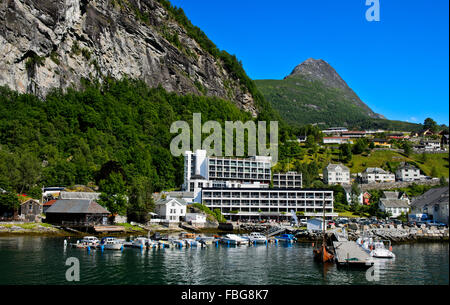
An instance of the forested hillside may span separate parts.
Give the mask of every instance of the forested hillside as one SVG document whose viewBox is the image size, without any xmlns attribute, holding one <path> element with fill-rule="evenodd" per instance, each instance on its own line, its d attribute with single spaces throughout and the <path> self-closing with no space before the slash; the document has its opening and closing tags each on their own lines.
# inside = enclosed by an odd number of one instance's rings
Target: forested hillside
<svg viewBox="0 0 450 305">
<path fill-rule="evenodd" d="M 152 190 L 157 191 L 181 186 L 183 174 L 183 157 L 173 157 L 168 146 L 175 135 L 170 133 L 170 126 L 174 121 L 183 120 L 192 125 L 192 113 L 199 111 L 202 115 L 202 121 L 215 120 L 222 122 L 226 120 L 238 120 L 245 121 L 253 119 L 250 114 L 239 109 L 231 102 L 217 98 L 192 95 L 180 96 L 174 93 L 169 93 L 161 88 L 150 89 L 141 81 L 126 80 L 109 80 L 105 85 L 86 84 L 86 88 L 81 91 L 70 90 L 66 93 L 55 91 L 42 100 L 30 94 L 19 94 L 3 87 L 0 88 L 0 187 L 18 192 L 30 192 L 35 186 L 64 185 L 99 183 L 102 166 L 115 162 L 115 170 L 123 173 L 123 178 L 128 183 L 135 177 L 148 177 L 152 183 Z"/>
<path fill-rule="evenodd" d="M 404 122 L 387 120 L 381 115 L 375 113 L 365 104 L 328 63 L 322 60 L 309 59 L 296 67 L 292 73 L 282 80 L 256 80 L 257 87 L 275 110 L 279 112 L 282 118 L 294 126 L 300 126 L 308 124 L 317 124 L 321 128 L 343 126 L 352 128 L 398 130 L 417 131 L 421 129 L 421 125 Z"/>
</svg>

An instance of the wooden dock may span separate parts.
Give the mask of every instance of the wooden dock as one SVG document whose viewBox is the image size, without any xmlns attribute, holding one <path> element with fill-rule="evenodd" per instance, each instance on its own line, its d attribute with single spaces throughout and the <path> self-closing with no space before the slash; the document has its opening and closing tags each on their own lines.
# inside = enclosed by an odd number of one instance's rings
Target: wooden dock
<svg viewBox="0 0 450 305">
<path fill-rule="evenodd" d="M 367 266 L 367 268 L 373 265 L 373 258 L 365 251 L 354 241 L 334 241 L 333 244 L 335 251 L 335 258 L 338 265 L 357 266 L 362 267 Z"/>
<path fill-rule="evenodd" d="M 117 232 L 125 232 L 125 228 L 121 226 L 94 226 L 94 231 L 100 233 L 107 233 L 112 232 L 110 233 Z"/>
</svg>

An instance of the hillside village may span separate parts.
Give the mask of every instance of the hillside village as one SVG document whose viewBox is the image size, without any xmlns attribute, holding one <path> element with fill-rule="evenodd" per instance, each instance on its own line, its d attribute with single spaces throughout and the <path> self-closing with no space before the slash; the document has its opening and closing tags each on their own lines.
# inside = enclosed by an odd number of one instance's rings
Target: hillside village
<svg viewBox="0 0 450 305">
<path fill-rule="evenodd" d="M 366 167 L 360 172 L 352 172 L 347 165 L 351 162 L 344 150 L 349 149 L 357 154 L 359 148 L 370 160 L 370 154 L 379 151 L 391 151 L 405 157 L 412 155 L 408 147 L 421 156 L 445 154 L 448 168 L 448 131 L 434 132 L 426 130 L 420 133 L 373 131 L 350 131 L 345 128 L 329 128 L 321 131 L 322 141 L 313 142 L 313 151 L 334 149 L 339 150 L 339 162 L 330 162 L 323 167 L 318 179 L 312 185 L 305 185 L 302 172 L 273 170 L 270 164 L 271 157 L 227 158 L 206 156 L 206 151 L 184 152 L 184 182 L 180 189 L 153 193 L 154 208 L 148 211 L 148 223 L 172 227 L 182 222 L 197 227 L 203 227 L 210 223 L 233 221 L 260 221 L 289 222 L 294 215 L 302 219 L 318 217 L 325 211 L 327 217 L 332 218 L 343 216 L 376 216 L 386 218 L 408 220 L 431 220 L 448 224 L 448 201 L 435 203 L 440 197 L 423 204 L 427 189 L 433 191 L 435 187 L 442 186 L 448 197 L 448 177 L 427 174 L 418 166 L 419 162 L 399 161 L 392 172 L 381 167 Z M 20 206 L 2 210 L 2 220 L 11 220 L 25 222 L 45 222 L 64 226 L 85 224 L 101 226 L 127 223 L 127 214 L 112 213 L 100 205 L 102 193 L 88 187 L 80 186 L 69 189 L 58 186 L 42 188 L 41 198 L 32 198 L 19 193 Z M 289 145 L 311 148 L 310 136 L 300 136 L 294 141 L 290 140 Z M 408 196 L 408 188 L 414 188 L 422 185 L 421 193 Z M 2 197 L 9 193 L 2 189 Z"/>
</svg>

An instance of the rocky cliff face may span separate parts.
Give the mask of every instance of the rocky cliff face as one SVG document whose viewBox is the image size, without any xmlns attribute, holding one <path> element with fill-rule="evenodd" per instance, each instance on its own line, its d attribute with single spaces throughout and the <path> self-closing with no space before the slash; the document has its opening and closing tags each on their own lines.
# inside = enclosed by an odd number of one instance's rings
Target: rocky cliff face
<svg viewBox="0 0 450 305">
<path fill-rule="evenodd" d="M 53 88 L 81 87 L 82 79 L 94 80 L 106 77 L 122 78 L 124 76 L 143 80 L 151 87 L 161 86 L 167 90 L 185 94 L 189 93 L 219 97 L 233 101 L 241 108 L 256 115 L 258 111 L 253 96 L 239 83 L 239 79 L 225 68 L 223 62 L 202 49 L 199 45 L 161 4 L 155 0 L 0 0 L 0 84 L 22 93 L 27 92 L 43 97 Z"/>
<path fill-rule="evenodd" d="M 368 116 L 374 118 L 385 118 L 381 115 L 373 112 L 356 94 L 339 75 L 332 66 L 322 59 L 317 60 L 310 58 L 294 68 L 290 75 L 285 78 L 290 78 L 301 77 L 310 81 L 320 81 L 325 87 L 340 89 L 348 100 L 358 106 L 365 110 Z"/>
</svg>

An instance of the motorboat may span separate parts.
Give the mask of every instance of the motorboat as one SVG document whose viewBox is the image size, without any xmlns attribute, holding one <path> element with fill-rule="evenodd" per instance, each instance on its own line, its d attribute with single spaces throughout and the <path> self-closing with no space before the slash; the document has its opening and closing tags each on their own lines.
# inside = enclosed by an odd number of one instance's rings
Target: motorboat
<svg viewBox="0 0 450 305">
<path fill-rule="evenodd" d="M 163 235 L 160 233 L 159 232 L 155 232 L 151 237 L 152 240 L 160 241 L 161 240 L 168 241 L 169 237 L 168 239 L 168 234 Z"/>
<path fill-rule="evenodd" d="M 149 239 L 144 237 L 136 237 L 132 242 L 131 246 L 135 248 L 139 248 L 143 249 L 147 248 Z"/>
<path fill-rule="evenodd" d="M 198 236 L 195 240 L 201 244 L 208 245 L 213 244 L 215 242 L 216 238 L 213 236 Z"/>
<path fill-rule="evenodd" d="M 160 248 L 170 248 L 172 244 L 171 243 L 170 241 L 166 240 L 158 240 L 157 242 L 157 246 Z"/>
<path fill-rule="evenodd" d="M 359 237 L 356 242 L 359 245 L 368 253 L 373 257 L 380 258 L 395 258 L 395 254 L 392 251 L 392 247 L 390 243 L 390 241 L 376 240 L 374 242 L 373 238 L 367 237 Z M 389 248 L 387 249 L 385 245 L 385 242 L 389 244 Z"/>
<path fill-rule="evenodd" d="M 194 233 L 182 232 L 181 232 L 179 236 L 180 236 L 181 239 L 195 239 L 195 237 L 196 237 Z"/>
<path fill-rule="evenodd" d="M 225 244 L 238 245 L 247 244 L 248 242 L 248 240 L 239 236 L 235 234 L 227 234 L 221 238 L 221 242 Z"/>
<path fill-rule="evenodd" d="M 100 242 L 100 241 L 97 237 L 91 236 L 86 236 L 79 242 L 83 245 L 90 246 L 95 246 L 99 244 Z"/>
<path fill-rule="evenodd" d="M 123 248 L 123 243 L 117 239 L 113 237 L 103 237 L 99 245 L 101 247 L 103 247 L 103 249 L 110 250 L 122 250 Z"/>
<path fill-rule="evenodd" d="M 183 240 L 186 246 L 189 247 L 196 247 L 198 245 L 198 241 L 197 241 L 194 239 L 188 238 Z"/>
<path fill-rule="evenodd" d="M 86 236 L 82 238 L 84 239 L 79 240 L 78 239 L 76 243 L 71 243 L 70 246 L 77 248 L 86 248 L 90 249 L 91 248 L 95 248 L 100 242 L 98 238 L 93 236 Z"/>
<path fill-rule="evenodd" d="M 295 239 L 294 235 L 292 234 L 283 234 L 281 235 L 273 237 L 279 242 L 293 243 Z"/>
<path fill-rule="evenodd" d="M 146 244 L 147 248 L 157 248 L 159 246 L 159 242 L 158 241 L 150 240 L 152 239 L 147 239 L 147 240 Z"/>
<path fill-rule="evenodd" d="M 267 240 L 266 236 L 261 233 L 257 232 L 252 232 L 248 237 L 248 238 L 251 243 L 267 243 Z"/>
<path fill-rule="evenodd" d="M 177 247 L 180 247 L 181 248 L 186 246 L 186 242 L 185 244 L 184 240 L 180 239 L 170 239 L 170 243 Z"/>
</svg>

